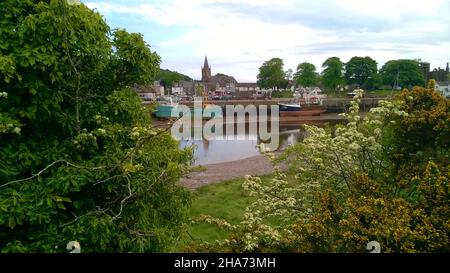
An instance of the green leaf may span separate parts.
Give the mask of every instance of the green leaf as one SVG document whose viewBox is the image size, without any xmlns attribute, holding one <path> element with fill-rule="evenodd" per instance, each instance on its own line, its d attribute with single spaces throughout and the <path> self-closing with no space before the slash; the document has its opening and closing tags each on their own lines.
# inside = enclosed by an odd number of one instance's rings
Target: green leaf
<svg viewBox="0 0 450 273">
<path fill-rule="evenodd" d="M 16 227 L 16 222 L 14 217 L 10 216 L 9 218 L 8 225 L 11 229 L 14 229 L 15 225 Z"/>
</svg>

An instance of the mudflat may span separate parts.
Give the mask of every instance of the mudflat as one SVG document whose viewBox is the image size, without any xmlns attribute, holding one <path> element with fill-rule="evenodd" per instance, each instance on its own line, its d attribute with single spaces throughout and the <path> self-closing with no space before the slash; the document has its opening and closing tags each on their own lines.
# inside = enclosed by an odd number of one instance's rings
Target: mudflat
<svg viewBox="0 0 450 273">
<path fill-rule="evenodd" d="M 207 165 L 203 165 L 206 169 L 205 171 L 197 172 L 191 172 L 179 181 L 180 184 L 188 188 L 195 189 L 205 185 L 212 184 L 234 179 L 241 178 L 247 175 L 265 175 L 273 172 L 273 167 L 271 161 L 265 156 L 260 155 L 240 160 Z"/>
</svg>

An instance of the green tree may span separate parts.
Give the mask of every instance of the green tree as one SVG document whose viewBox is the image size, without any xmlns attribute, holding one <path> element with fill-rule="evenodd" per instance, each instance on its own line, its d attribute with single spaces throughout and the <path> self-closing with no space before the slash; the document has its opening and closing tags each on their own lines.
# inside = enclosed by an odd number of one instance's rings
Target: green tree
<svg viewBox="0 0 450 273">
<path fill-rule="evenodd" d="M 79 240 L 83 252 L 138 252 L 167 250 L 176 236 L 180 233 L 190 195 L 176 184 L 185 166 L 191 159 L 191 152 L 178 150 L 178 145 L 166 131 L 152 128 L 149 109 L 144 108 L 136 93 L 125 87 L 135 83 L 142 84 L 150 82 L 158 69 L 159 57 L 149 49 L 139 34 L 130 34 L 122 30 L 111 33 L 102 16 L 83 5 L 69 5 L 64 0 L 35 1 L 7 0 L 0 3 L 0 116 L 0 252 L 64 252 L 68 241 Z"/>
<path fill-rule="evenodd" d="M 294 77 L 297 86 L 301 86 L 308 87 L 315 86 L 317 85 L 319 80 L 319 76 L 314 65 L 310 63 L 306 62 L 302 63 L 297 66 L 297 70 Z"/>
<path fill-rule="evenodd" d="M 363 88 L 372 89 L 376 88 L 379 83 L 380 79 L 378 73 L 377 62 L 369 57 L 352 57 L 349 62 L 345 63 L 345 79 L 348 84 L 355 84 Z"/>
<path fill-rule="evenodd" d="M 293 78 L 293 70 L 289 68 L 286 72 L 285 70 L 285 78 L 287 81 L 291 81 Z"/>
<path fill-rule="evenodd" d="M 192 81 L 192 79 L 187 76 L 174 71 L 160 69 L 160 70 L 157 76 L 157 79 L 161 80 L 161 84 L 167 89 L 171 89 L 172 85 L 174 84 L 184 80 L 185 81 Z"/>
<path fill-rule="evenodd" d="M 275 89 L 281 88 L 286 85 L 285 74 L 283 69 L 284 65 L 283 60 L 279 58 L 272 58 L 271 60 L 264 62 L 262 66 L 259 69 L 259 73 L 257 76 L 257 84 L 260 88 L 264 89 L 277 88 Z"/>
<path fill-rule="evenodd" d="M 322 82 L 325 87 L 326 88 L 334 90 L 337 90 L 337 88 L 342 87 L 345 83 L 343 71 L 344 71 L 344 65 L 338 57 L 330 57 L 324 62 L 322 66 L 324 69 L 322 73 Z"/>
<path fill-rule="evenodd" d="M 160 57 L 149 50 L 149 45 L 145 43 L 142 34 L 138 33 L 129 33 L 123 29 L 117 29 L 113 31 L 113 46 L 115 47 L 112 64 L 115 72 L 115 80 L 118 87 L 125 87 L 134 84 L 148 85 L 152 84 L 153 80 L 159 71 Z"/>
<path fill-rule="evenodd" d="M 403 59 L 398 60 L 393 60 L 389 61 L 382 66 L 380 73 L 383 83 L 389 85 L 394 89 L 396 87 L 407 88 L 411 88 L 416 85 L 418 86 L 422 86 L 426 83 L 422 72 L 417 62 L 418 61 Z"/>
<path fill-rule="evenodd" d="M 292 86 L 293 74 L 293 73 L 292 69 L 288 69 L 285 73 L 284 82 L 282 84 L 281 88 L 286 90 Z"/>
<path fill-rule="evenodd" d="M 401 108 L 409 115 L 401 120 L 394 120 L 396 124 L 395 128 L 392 132 L 392 144 L 390 156 L 393 163 L 392 168 L 392 172 L 401 184 L 407 186 L 411 186 L 408 182 L 417 174 L 423 173 L 430 160 L 434 161 L 439 167 L 444 168 L 450 164 L 449 156 L 450 146 L 450 101 L 442 97 L 442 95 L 434 90 L 435 81 L 431 79 L 427 88 L 419 87 L 414 87 L 412 90 L 404 89 L 397 98 L 405 102 Z"/>
</svg>

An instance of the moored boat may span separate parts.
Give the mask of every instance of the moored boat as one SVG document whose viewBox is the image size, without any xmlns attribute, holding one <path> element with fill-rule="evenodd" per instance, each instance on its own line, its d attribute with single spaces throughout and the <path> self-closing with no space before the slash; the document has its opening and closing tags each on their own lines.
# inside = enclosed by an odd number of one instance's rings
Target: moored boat
<svg viewBox="0 0 450 273">
<path fill-rule="evenodd" d="M 279 113 L 280 117 L 285 117 L 306 116 L 317 116 L 321 114 L 326 112 L 326 108 L 321 105 L 301 104 L 299 100 L 298 102 L 294 103 L 278 103 L 279 107 Z"/>
<path fill-rule="evenodd" d="M 178 113 L 181 111 L 174 111 L 175 109 L 179 107 L 178 103 L 173 101 L 174 100 L 170 97 L 168 97 L 163 98 L 159 98 L 156 108 L 155 112 L 153 112 L 153 116 L 160 119 L 166 119 L 179 118 L 179 116 L 174 116 L 174 113 Z"/>
<path fill-rule="evenodd" d="M 170 96 L 169 98 L 164 98 L 159 100 L 155 111 L 153 114 L 154 117 L 161 119 L 177 119 L 187 114 L 190 114 L 192 118 L 199 116 L 203 119 L 209 119 L 213 117 L 222 117 L 222 110 L 220 107 L 204 103 L 201 108 L 191 108 L 187 113 L 186 107 L 175 102 L 173 100 Z"/>
</svg>

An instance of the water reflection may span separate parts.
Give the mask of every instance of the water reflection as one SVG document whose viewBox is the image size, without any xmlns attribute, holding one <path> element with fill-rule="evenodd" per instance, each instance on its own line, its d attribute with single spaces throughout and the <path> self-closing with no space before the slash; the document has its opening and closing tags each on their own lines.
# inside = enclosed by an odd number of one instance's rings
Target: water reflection
<svg viewBox="0 0 450 273">
<path fill-rule="evenodd" d="M 257 146 L 260 142 L 258 135 L 252 134 L 248 134 L 248 126 L 246 126 L 246 135 L 235 135 L 234 139 L 218 140 L 213 140 L 209 141 L 204 139 L 200 140 L 184 140 L 180 141 L 180 147 L 183 148 L 195 145 L 194 153 L 195 161 L 195 165 L 204 165 L 239 160 L 255 156 L 260 154 Z M 292 126 L 284 126 L 280 125 L 280 129 L 278 133 L 274 134 L 274 137 L 279 137 L 279 150 L 283 149 L 290 145 L 297 143 L 305 138 L 305 131 L 302 126 L 298 125 Z"/>
</svg>

